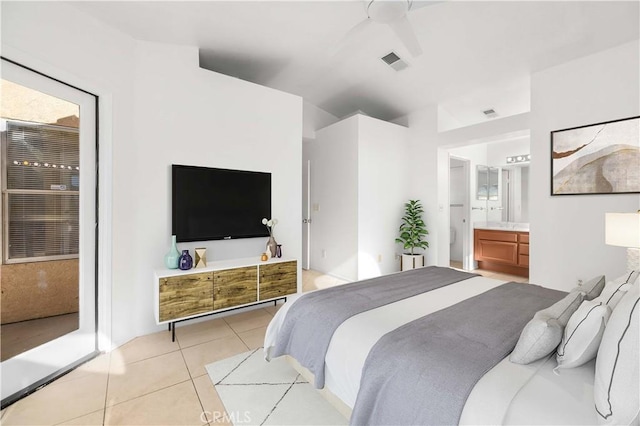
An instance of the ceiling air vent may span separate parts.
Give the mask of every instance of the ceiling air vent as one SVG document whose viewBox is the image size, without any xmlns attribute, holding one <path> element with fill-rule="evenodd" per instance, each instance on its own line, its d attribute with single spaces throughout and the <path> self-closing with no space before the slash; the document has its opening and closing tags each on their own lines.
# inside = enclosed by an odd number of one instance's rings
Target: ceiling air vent
<svg viewBox="0 0 640 426">
<path fill-rule="evenodd" d="M 391 52 L 381 58 L 385 63 L 395 70 L 398 71 L 402 70 L 408 67 L 408 64 L 401 59 L 395 52 Z"/>
<path fill-rule="evenodd" d="M 498 115 L 494 109 L 488 109 L 483 111 L 482 111 L 486 118 L 494 118 L 498 116 Z"/>
</svg>

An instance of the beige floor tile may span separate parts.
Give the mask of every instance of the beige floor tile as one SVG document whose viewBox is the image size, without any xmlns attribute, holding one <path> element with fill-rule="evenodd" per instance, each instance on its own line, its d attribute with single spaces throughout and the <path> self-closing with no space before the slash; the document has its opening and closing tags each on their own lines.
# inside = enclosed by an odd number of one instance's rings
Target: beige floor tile
<svg viewBox="0 0 640 426">
<path fill-rule="evenodd" d="M 74 370 L 56 380 L 56 383 L 60 383 L 80 378 L 92 374 L 108 374 L 110 362 L 110 353 L 104 353 L 78 367 Z"/>
<path fill-rule="evenodd" d="M 492 278 L 496 273 L 492 271 L 478 269 L 476 270 L 470 271 L 485 277 Z"/>
<path fill-rule="evenodd" d="M 267 327 L 263 327 L 251 330 L 244 332 L 238 333 L 238 335 L 242 340 L 248 347 L 250 349 L 255 349 L 263 347 L 264 342 L 264 338 L 266 331 Z"/>
<path fill-rule="evenodd" d="M 283 305 L 284 304 L 280 303 L 274 306 L 275 305 L 273 305 L 265 307 L 264 310 L 268 312 L 270 315 L 274 316 L 275 314 Z"/>
<path fill-rule="evenodd" d="M 109 407 L 105 411 L 105 425 L 199 425 L 207 423 L 201 421 L 203 410 L 191 380 Z"/>
<path fill-rule="evenodd" d="M 206 374 L 205 365 L 246 351 L 249 349 L 238 336 L 232 336 L 207 342 L 187 348 L 182 350 L 187 366 L 192 377 L 197 377 Z"/>
<path fill-rule="evenodd" d="M 80 378 L 63 382 L 54 382 L 8 407 L 1 423 L 6 426 L 13 425 L 28 425 L 55 424 L 74 419 L 104 408 L 107 383 L 107 374 L 93 373 Z"/>
<path fill-rule="evenodd" d="M 103 425 L 104 415 L 104 409 L 102 409 L 92 413 L 58 424 L 64 426 L 68 425 L 89 426 L 99 426 Z"/>
<path fill-rule="evenodd" d="M 180 349 L 178 343 L 171 341 L 171 333 L 167 331 L 160 332 L 138 337 L 114 350 L 111 355 L 111 361 L 129 363 L 175 351 Z"/>
<path fill-rule="evenodd" d="M 224 320 L 221 318 L 198 323 L 186 325 L 186 326 L 176 328 L 176 338 L 181 348 L 184 348 L 216 339 L 231 336 L 235 333 Z"/>
<path fill-rule="evenodd" d="M 115 365 L 110 374 L 107 395 L 107 406 L 111 406 L 188 380 L 191 378 L 188 371 L 181 352 L 177 351 L 163 355 L 127 364 Z"/>
<path fill-rule="evenodd" d="M 311 270 L 303 271 L 303 284 L 302 286 L 303 292 L 327 288 L 347 283 L 348 281 L 337 278 L 317 271 Z"/>
<path fill-rule="evenodd" d="M 208 375 L 204 375 L 194 379 L 193 382 L 200 400 L 210 424 L 218 426 L 227 425 L 231 425 L 228 414 L 226 415 L 225 408 Z"/>
<path fill-rule="evenodd" d="M 259 309 L 241 313 L 224 318 L 231 328 L 237 333 L 246 331 L 262 327 L 267 326 L 273 317 L 263 309 Z"/>
<path fill-rule="evenodd" d="M 455 261 L 451 260 L 450 263 L 450 267 L 460 269 L 464 268 L 463 267 L 463 263 L 460 261 Z"/>
</svg>

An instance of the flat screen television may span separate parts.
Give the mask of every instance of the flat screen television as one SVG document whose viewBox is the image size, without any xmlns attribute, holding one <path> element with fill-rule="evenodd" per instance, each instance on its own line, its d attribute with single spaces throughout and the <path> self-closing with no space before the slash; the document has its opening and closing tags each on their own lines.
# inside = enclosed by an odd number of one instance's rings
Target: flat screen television
<svg viewBox="0 0 640 426">
<path fill-rule="evenodd" d="M 267 227 L 261 223 L 262 218 L 271 218 L 271 173 L 222 169 L 179 165 L 172 165 L 172 231 L 178 242 L 201 241 L 260 237 L 269 236 Z"/>
</svg>

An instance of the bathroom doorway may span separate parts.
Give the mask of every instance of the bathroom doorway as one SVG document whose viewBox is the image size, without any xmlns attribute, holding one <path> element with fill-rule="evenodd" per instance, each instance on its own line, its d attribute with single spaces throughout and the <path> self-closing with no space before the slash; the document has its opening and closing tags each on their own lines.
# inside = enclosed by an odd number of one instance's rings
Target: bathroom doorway
<svg viewBox="0 0 640 426">
<path fill-rule="evenodd" d="M 473 268 L 472 261 L 468 248 L 469 246 L 469 228 L 468 224 L 469 216 L 469 184 L 470 180 L 469 173 L 469 161 L 465 159 L 453 156 L 449 156 L 449 172 L 450 236 L 449 240 L 450 244 L 450 266 L 455 268 L 469 270 Z"/>
</svg>

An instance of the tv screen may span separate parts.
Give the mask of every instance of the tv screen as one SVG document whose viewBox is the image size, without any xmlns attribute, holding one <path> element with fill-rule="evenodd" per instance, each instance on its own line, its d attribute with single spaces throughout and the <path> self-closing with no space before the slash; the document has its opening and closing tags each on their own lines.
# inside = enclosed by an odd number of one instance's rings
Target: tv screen
<svg viewBox="0 0 640 426">
<path fill-rule="evenodd" d="M 271 218 L 271 173 L 176 165 L 172 165 L 172 232 L 180 242 L 260 237 L 269 236 L 266 226 L 261 223 L 262 218 Z"/>
</svg>

